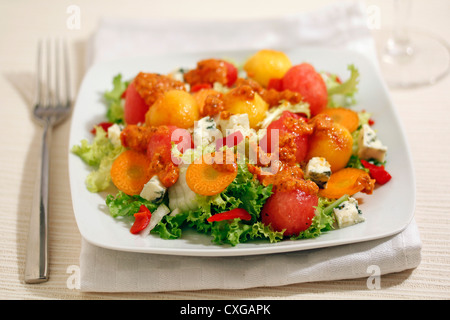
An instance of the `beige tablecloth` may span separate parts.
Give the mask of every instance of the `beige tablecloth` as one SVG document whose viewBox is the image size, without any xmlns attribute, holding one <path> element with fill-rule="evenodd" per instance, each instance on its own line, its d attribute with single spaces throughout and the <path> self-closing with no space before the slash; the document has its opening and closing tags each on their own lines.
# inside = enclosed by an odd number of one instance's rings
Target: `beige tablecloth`
<svg viewBox="0 0 450 320">
<path fill-rule="evenodd" d="M 431 87 L 390 92 L 405 127 L 412 152 L 417 183 L 416 220 L 423 244 L 421 265 L 415 269 L 382 276 L 378 288 L 369 286 L 366 278 L 335 281 L 313 282 L 283 286 L 240 290 L 211 290 L 157 293 L 83 293 L 78 289 L 81 240 L 72 210 L 68 176 L 67 158 L 69 121 L 55 129 L 52 148 L 50 247 L 50 281 L 39 285 L 24 285 L 23 278 L 28 221 L 33 191 L 34 176 L 39 150 L 41 130 L 31 120 L 31 108 L 36 40 L 45 35 L 64 35 L 70 41 L 74 87 L 77 88 L 84 71 L 86 42 L 95 29 L 99 16 L 134 17 L 179 17 L 185 15 L 201 19 L 212 6 L 205 3 L 198 10 L 193 2 L 187 6 L 184 2 L 168 1 L 154 6 L 151 11 L 137 10 L 132 6 L 124 7 L 119 3 L 81 1 L 77 3 L 81 16 L 79 28 L 68 23 L 68 18 L 72 13 L 65 2 L 49 1 L 49 7 L 29 1 L 19 3 L 1 2 L 0 39 L 4 45 L 0 49 L 1 81 L 0 85 L 1 175 L 1 222 L 0 299 L 102 299 L 106 298 L 191 299 L 244 299 L 248 298 L 275 299 L 329 298 L 380 299 L 400 298 L 425 299 L 433 298 L 450 299 L 450 227 L 449 212 L 450 146 L 444 142 L 450 132 L 449 119 L 450 114 L 449 77 Z M 278 1 L 276 5 L 259 8 L 257 0 L 241 5 L 241 10 L 232 10 L 239 2 L 227 1 L 228 6 L 209 12 L 209 17 L 232 19 L 270 17 L 297 11 L 310 10 L 335 1 L 320 1 L 312 3 L 305 1 Z M 446 14 L 450 8 L 448 1 L 435 1 L 414 4 L 412 22 L 435 32 L 450 42 L 450 26 Z M 388 23 L 393 13 L 389 3 L 368 2 L 368 13 L 378 13 L 381 24 Z M 146 1 L 134 1 L 135 5 L 146 6 Z M 177 3 L 179 11 L 170 10 Z"/>
</svg>

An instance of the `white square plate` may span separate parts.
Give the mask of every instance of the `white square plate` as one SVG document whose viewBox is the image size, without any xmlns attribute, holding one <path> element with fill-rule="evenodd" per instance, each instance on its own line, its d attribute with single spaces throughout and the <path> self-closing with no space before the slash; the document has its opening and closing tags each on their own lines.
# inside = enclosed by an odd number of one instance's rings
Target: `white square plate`
<svg viewBox="0 0 450 320">
<path fill-rule="evenodd" d="M 110 216 L 105 205 L 106 192 L 97 194 L 88 191 L 85 186 L 85 179 L 90 170 L 80 159 L 69 151 L 69 172 L 73 206 L 78 227 L 82 236 L 89 242 L 97 246 L 116 250 L 171 255 L 212 256 L 232 256 L 277 253 L 333 246 L 371 240 L 389 236 L 401 232 L 413 218 L 415 201 L 415 181 L 411 158 L 404 132 L 396 110 L 392 103 L 377 66 L 365 57 L 352 51 L 308 48 L 285 51 L 293 63 L 310 62 L 319 71 L 326 71 L 340 75 L 343 80 L 350 76 L 346 66 L 353 64 L 360 70 L 360 89 L 357 97 L 358 105 L 353 109 L 371 112 L 375 121 L 375 127 L 382 142 L 388 146 L 387 169 L 394 178 L 384 186 L 376 188 L 372 195 L 358 194 L 354 196 L 362 203 L 360 207 L 366 221 L 357 225 L 328 232 L 315 239 L 297 240 L 286 240 L 276 243 L 261 241 L 240 244 L 234 247 L 217 245 L 211 242 L 211 237 L 193 232 L 185 232 L 180 240 L 164 240 L 154 235 L 143 237 L 131 234 L 128 225 Z M 132 79 L 139 71 L 150 72 L 168 73 L 179 67 L 193 68 L 200 59 L 209 58 L 228 58 L 238 62 L 243 62 L 254 52 L 241 51 L 189 54 L 178 54 L 118 60 L 95 65 L 88 72 L 83 80 L 75 106 L 72 118 L 69 147 L 79 143 L 83 139 L 93 139 L 89 132 L 93 125 L 105 120 L 106 107 L 102 101 L 103 91 L 111 89 L 113 77 L 119 73 L 126 79 Z"/>
</svg>

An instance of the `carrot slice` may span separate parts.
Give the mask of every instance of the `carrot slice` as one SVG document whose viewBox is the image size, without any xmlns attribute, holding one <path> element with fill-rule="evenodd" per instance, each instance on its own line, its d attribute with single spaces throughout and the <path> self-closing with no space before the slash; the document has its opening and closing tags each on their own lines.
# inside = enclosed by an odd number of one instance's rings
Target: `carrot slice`
<svg viewBox="0 0 450 320">
<path fill-rule="evenodd" d="M 112 181 L 118 189 L 129 195 L 135 195 L 140 194 L 145 184 L 148 182 L 152 175 L 150 169 L 150 161 L 148 157 L 142 153 L 129 149 L 120 154 L 113 162 L 110 173 Z"/>
<path fill-rule="evenodd" d="M 354 111 L 346 108 L 341 107 L 339 108 L 328 108 L 321 112 L 322 113 L 327 115 L 333 119 L 333 121 L 342 125 L 347 128 L 350 132 L 351 133 L 353 132 L 358 128 L 359 124 L 359 118 L 357 112 Z"/>
<path fill-rule="evenodd" d="M 332 174 L 329 179 L 327 183 L 325 188 L 319 191 L 319 195 L 328 198 L 333 199 L 337 199 L 346 194 L 350 195 L 354 195 L 358 192 L 364 192 L 362 193 L 372 194 L 375 184 L 375 180 L 370 178 L 370 175 L 365 171 L 360 169 L 352 168 L 344 168 Z"/>
<path fill-rule="evenodd" d="M 210 154 L 202 157 L 201 162 L 197 163 L 195 162 L 189 165 L 186 174 L 186 182 L 191 190 L 198 194 L 206 196 L 210 196 L 218 194 L 225 190 L 237 176 L 237 168 L 236 164 L 224 162 L 223 164 L 218 164 L 210 161 L 215 155 Z"/>
</svg>

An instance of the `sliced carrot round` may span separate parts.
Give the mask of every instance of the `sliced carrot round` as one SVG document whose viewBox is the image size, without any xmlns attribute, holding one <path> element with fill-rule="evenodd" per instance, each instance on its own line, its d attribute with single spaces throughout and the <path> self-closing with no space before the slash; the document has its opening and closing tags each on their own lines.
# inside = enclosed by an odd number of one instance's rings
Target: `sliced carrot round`
<svg viewBox="0 0 450 320">
<path fill-rule="evenodd" d="M 129 195 L 135 195 L 140 194 L 145 184 L 148 182 L 152 175 L 150 169 L 150 161 L 147 156 L 139 152 L 132 150 L 126 150 L 117 157 L 113 163 L 110 172 L 112 181 L 118 189 Z"/>
<path fill-rule="evenodd" d="M 359 124 L 359 117 L 357 113 L 357 112 L 347 108 L 340 107 L 338 108 L 328 108 L 321 112 L 321 113 L 325 114 L 329 116 L 333 119 L 333 121 L 342 125 L 347 128 L 350 132 L 351 133 L 355 131 L 358 128 Z"/>
<path fill-rule="evenodd" d="M 353 195 L 359 192 L 370 194 L 372 193 L 374 188 L 375 180 L 370 178 L 370 175 L 365 171 L 360 169 L 352 168 L 344 168 L 332 174 L 329 179 L 327 183 L 325 188 L 319 191 L 319 195 L 328 198 L 333 199 L 337 199 L 346 194 Z"/>
<path fill-rule="evenodd" d="M 211 159 L 215 156 L 207 155 L 202 158 L 202 162 L 198 163 L 195 162 L 189 165 L 186 174 L 186 182 L 191 190 L 198 194 L 206 196 L 210 196 L 218 194 L 225 190 L 237 176 L 237 167 L 235 166 L 235 170 L 230 170 L 231 165 L 226 163 L 220 164 L 211 163 Z M 220 166 L 227 166 L 222 171 Z"/>
</svg>

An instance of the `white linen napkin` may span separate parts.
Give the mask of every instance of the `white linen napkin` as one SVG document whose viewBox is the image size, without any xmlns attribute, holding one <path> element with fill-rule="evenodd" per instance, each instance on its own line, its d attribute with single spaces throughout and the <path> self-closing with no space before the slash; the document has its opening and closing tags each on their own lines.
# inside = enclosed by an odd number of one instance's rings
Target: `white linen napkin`
<svg viewBox="0 0 450 320">
<path fill-rule="evenodd" d="M 116 251 L 94 246 L 83 239 L 80 258 L 81 280 L 81 290 L 88 292 L 154 292 L 211 289 L 239 289 L 255 287 L 274 286 L 305 282 L 359 278 L 387 274 L 417 267 L 421 259 L 421 240 L 414 220 L 404 231 L 394 236 L 377 240 L 347 245 L 287 253 L 241 257 L 206 257 L 174 256 Z M 243 21 L 172 21 L 162 20 L 134 21 L 103 20 L 92 40 L 88 58 L 90 63 L 130 56 L 148 54 L 160 54 L 166 52 L 192 52 L 208 50 L 259 49 L 263 47 L 289 48 L 301 45 L 336 46 L 353 49 L 376 59 L 373 42 L 367 26 L 363 5 L 358 2 L 344 2 L 314 12 L 290 15 L 279 19 Z"/>
</svg>

